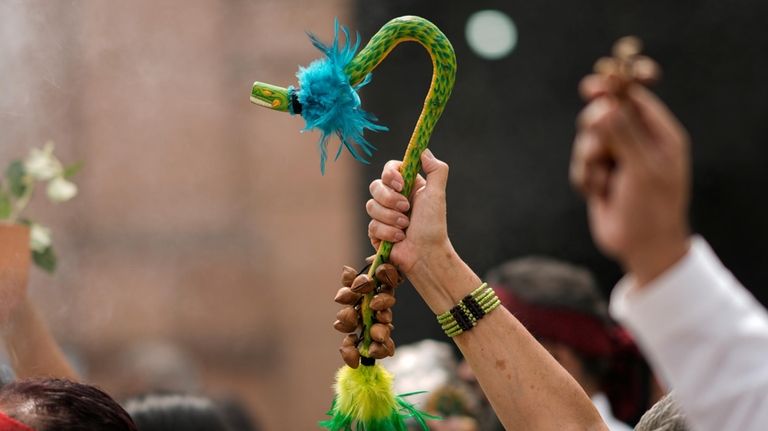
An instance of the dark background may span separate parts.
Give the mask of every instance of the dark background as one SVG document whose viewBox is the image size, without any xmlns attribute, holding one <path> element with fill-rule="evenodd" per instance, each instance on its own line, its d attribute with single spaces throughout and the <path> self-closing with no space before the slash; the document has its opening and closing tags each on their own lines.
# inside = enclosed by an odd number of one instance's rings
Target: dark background
<svg viewBox="0 0 768 431">
<path fill-rule="evenodd" d="M 457 53 L 458 73 L 453 96 L 434 134 L 430 148 L 451 166 L 448 194 L 449 233 L 456 249 L 480 275 L 503 260 L 530 254 L 545 254 L 591 267 L 607 295 L 622 272 L 594 248 L 587 229 L 584 205 L 569 186 L 567 174 L 575 118 L 582 106 L 576 86 L 598 57 L 608 54 L 614 40 L 629 33 L 640 36 L 646 44 L 645 52 L 662 64 L 664 79 L 656 89 L 689 130 L 694 147 L 694 189 L 691 216 L 693 228 L 707 239 L 724 262 L 763 303 L 768 302 L 765 265 L 768 231 L 765 221 L 768 214 L 763 187 L 768 179 L 764 166 L 767 160 L 768 67 L 768 3 L 756 0 L 719 1 L 617 0 L 559 1 L 404 1 L 372 2 L 360 0 L 356 3 L 357 24 L 364 43 L 391 17 L 409 14 L 420 15 L 436 23 L 450 39 Z M 375 72 L 374 82 L 363 90 L 364 108 L 376 114 L 392 131 L 380 135 L 368 134 L 371 141 L 379 147 L 360 189 L 361 203 L 367 199 L 367 178 L 374 179 L 387 159 L 401 158 L 429 85 L 432 63 L 418 44 L 401 44 Z M 468 48 L 464 33 L 466 22 L 471 13 L 485 9 L 498 9 L 512 17 L 518 28 L 518 46 L 508 57 L 494 61 L 483 60 Z M 401 344 L 427 337 L 444 338 L 427 308 L 411 289 L 401 289 L 397 310 L 398 331 L 396 339 Z M 367 218 L 360 216 L 360 232 L 366 232 Z"/>
</svg>

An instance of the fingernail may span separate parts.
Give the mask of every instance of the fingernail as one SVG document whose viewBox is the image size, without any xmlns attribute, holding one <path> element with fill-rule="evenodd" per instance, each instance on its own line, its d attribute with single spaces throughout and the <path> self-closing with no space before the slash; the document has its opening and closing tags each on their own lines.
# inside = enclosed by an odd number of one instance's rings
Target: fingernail
<svg viewBox="0 0 768 431">
<path fill-rule="evenodd" d="M 397 208 L 398 210 L 403 212 L 408 210 L 409 208 L 409 203 L 406 201 L 402 201 L 397 204 Z"/>
<path fill-rule="evenodd" d="M 427 148 L 427 149 L 424 150 L 423 153 L 426 157 L 430 159 L 434 159 L 435 157 L 431 151 L 431 150 Z"/>
<path fill-rule="evenodd" d="M 405 237 L 404 233 L 400 232 L 396 232 L 394 236 L 395 241 L 402 241 Z"/>
<path fill-rule="evenodd" d="M 403 183 L 398 180 L 393 180 L 391 185 L 395 190 L 399 192 L 402 191 L 403 187 Z"/>
<path fill-rule="evenodd" d="M 408 218 L 402 216 L 398 218 L 396 224 L 401 227 L 404 228 L 408 226 Z"/>
</svg>

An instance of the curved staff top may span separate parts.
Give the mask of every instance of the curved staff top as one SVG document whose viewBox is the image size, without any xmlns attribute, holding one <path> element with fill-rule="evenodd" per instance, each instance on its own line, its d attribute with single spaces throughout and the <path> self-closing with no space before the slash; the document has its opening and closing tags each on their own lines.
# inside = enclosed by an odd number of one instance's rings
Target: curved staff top
<svg viewBox="0 0 768 431">
<path fill-rule="evenodd" d="M 359 53 L 354 55 L 360 44 L 359 35 L 352 44 L 347 28 L 341 27 L 346 39 L 340 46 L 337 21 L 332 46 L 323 45 L 315 36 L 310 35 L 311 42 L 326 55 L 297 72 L 298 88 L 291 87 L 285 88 L 258 82 L 254 82 L 250 100 L 255 104 L 294 115 L 301 114 L 305 121 L 305 130 L 321 130 L 319 143 L 321 172 L 326 168 L 328 138 L 334 133 L 341 141 L 335 159 L 345 147 L 357 161 L 368 163 L 364 156 L 371 156 L 375 148 L 363 138 L 363 130 L 384 131 L 386 127 L 376 124 L 376 117 L 362 110 L 357 90 L 371 81 L 371 73 L 399 43 L 409 41 L 419 42 L 428 52 L 433 62 L 433 76 L 423 107 L 407 147 L 400 170 L 404 179 L 403 196 L 410 197 L 416 176 L 421 169 L 420 155 L 427 147 L 436 123 L 443 111 L 455 83 L 456 63 L 454 50 L 446 36 L 431 21 L 415 16 L 403 16 L 392 20 L 385 24 Z M 392 394 L 391 375 L 367 356 L 371 342 L 370 329 L 375 320 L 369 306 L 374 293 L 364 295 L 360 308 L 363 322 L 360 352 L 363 357 L 362 367 L 351 368 L 345 365 L 337 374 L 336 396 L 329 414 L 331 419 L 321 422 L 322 426 L 332 430 L 378 431 L 406 431 L 405 418 L 412 417 L 426 430 L 425 415 L 399 397 Z M 388 260 L 393 244 L 383 241 L 367 273 L 373 280 L 376 267 Z"/>
</svg>

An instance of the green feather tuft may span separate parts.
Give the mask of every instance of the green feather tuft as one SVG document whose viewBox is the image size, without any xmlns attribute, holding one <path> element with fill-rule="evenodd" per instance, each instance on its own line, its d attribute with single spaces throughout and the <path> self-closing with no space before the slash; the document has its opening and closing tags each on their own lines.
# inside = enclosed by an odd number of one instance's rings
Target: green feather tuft
<svg viewBox="0 0 768 431">
<path fill-rule="evenodd" d="M 405 394 L 401 396 L 395 396 L 392 391 L 392 375 L 378 364 L 371 366 L 360 366 L 356 370 L 344 365 L 337 373 L 335 387 L 336 395 L 330 409 L 327 413 L 331 419 L 320 422 L 320 426 L 331 431 L 407 431 L 406 420 L 412 418 L 420 425 L 423 430 L 428 430 L 426 419 L 440 419 L 419 410 L 402 398 L 416 393 Z"/>
</svg>

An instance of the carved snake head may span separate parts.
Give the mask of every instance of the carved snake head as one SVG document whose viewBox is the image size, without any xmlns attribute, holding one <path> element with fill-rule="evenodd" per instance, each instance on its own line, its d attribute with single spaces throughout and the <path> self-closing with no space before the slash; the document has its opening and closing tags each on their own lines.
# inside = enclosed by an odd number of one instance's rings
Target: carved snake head
<svg viewBox="0 0 768 431">
<path fill-rule="evenodd" d="M 278 111 L 288 112 L 290 100 L 289 89 L 260 82 L 254 82 L 252 89 L 252 93 L 250 99 L 252 103 Z"/>
</svg>

